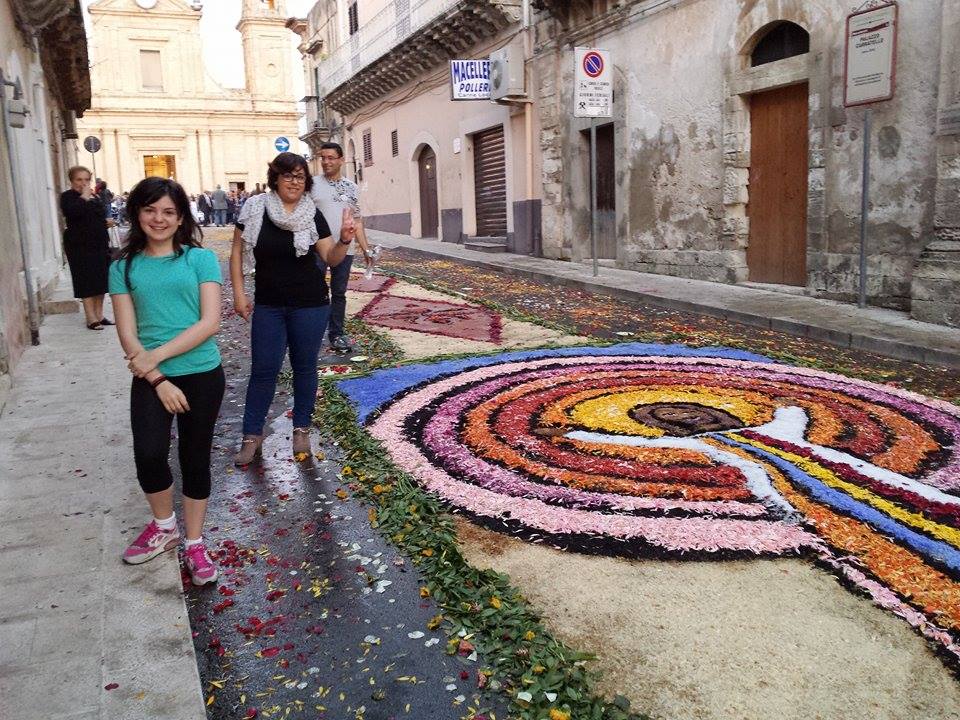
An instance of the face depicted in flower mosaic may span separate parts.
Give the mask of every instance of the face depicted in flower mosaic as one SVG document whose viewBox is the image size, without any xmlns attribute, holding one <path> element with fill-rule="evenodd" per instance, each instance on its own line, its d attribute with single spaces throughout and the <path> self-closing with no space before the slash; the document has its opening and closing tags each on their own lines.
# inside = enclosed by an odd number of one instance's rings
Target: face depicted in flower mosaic
<svg viewBox="0 0 960 720">
<path fill-rule="evenodd" d="M 805 368 L 791 367 L 740 351 L 628 344 L 611 347 L 522 352 L 397 368 L 341 384 L 373 435 L 382 441 L 396 463 L 455 508 L 492 527 L 574 549 L 634 556 L 717 558 L 805 553 L 908 621 L 954 656 L 960 656 L 960 528 L 960 408 L 902 390 Z"/>
</svg>

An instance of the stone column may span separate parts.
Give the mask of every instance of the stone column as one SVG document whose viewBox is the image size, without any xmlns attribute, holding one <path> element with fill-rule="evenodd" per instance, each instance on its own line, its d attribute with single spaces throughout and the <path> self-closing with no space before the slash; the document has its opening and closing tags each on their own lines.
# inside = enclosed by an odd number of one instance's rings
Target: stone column
<svg viewBox="0 0 960 720">
<path fill-rule="evenodd" d="M 941 49 L 938 98 L 937 149 L 937 169 L 933 237 L 918 259 L 914 268 L 911 286 L 911 315 L 915 320 L 960 327 L 960 49 L 955 41 L 960 35 L 960 0 L 942 0 Z"/>
</svg>

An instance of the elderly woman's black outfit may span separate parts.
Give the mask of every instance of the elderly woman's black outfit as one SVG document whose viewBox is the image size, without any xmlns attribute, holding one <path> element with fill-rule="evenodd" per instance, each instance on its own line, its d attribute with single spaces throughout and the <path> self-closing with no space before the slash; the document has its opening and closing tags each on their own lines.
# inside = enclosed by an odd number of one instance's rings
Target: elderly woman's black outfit
<svg viewBox="0 0 960 720">
<path fill-rule="evenodd" d="M 100 200 L 95 197 L 90 200 L 85 200 L 78 191 L 70 189 L 62 193 L 60 200 L 60 206 L 66 221 L 66 228 L 64 232 L 64 247 L 70 267 L 75 298 L 84 298 L 106 294 L 108 289 L 108 272 L 110 261 L 108 232 L 105 219 L 105 209 Z"/>
</svg>

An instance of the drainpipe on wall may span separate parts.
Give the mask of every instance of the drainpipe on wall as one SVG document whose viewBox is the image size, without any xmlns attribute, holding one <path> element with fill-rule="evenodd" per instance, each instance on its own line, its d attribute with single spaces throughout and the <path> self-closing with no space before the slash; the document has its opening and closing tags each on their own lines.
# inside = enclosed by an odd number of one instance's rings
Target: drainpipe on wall
<svg viewBox="0 0 960 720">
<path fill-rule="evenodd" d="M 22 217 L 22 204 L 18 185 L 17 174 L 14 168 L 14 159 L 9 132 L 5 127 L 4 134 L 6 148 L 11 168 L 10 181 L 14 199 L 16 228 L 20 243 L 28 307 L 28 319 L 32 345 L 36 346 L 40 344 L 39 335 L 39 311 L 36 294 L 34 288 L 30 258 L 29 244 L 24 232 L 26 225 Z M 0 70 L 0 117 L 6 127 L 24 127 L 11 124 L 8 114 L 8 101 L 6 95 L 6 87 L 14 88 L 14 102 L 22 102 L 23 93 L 18 80 L 14 82 L 7 80 L 2 70 Z M 26 116 L 27 110 L 25 105 L 21 111 L 18 107 L 16 110 Z"/>
<path fill-rule="evenodd" d="M 524 105 L 526 156 L 526 200 L 525 207 L 526 223 L 533 245 L 533 254 L 538 257 L 542 255 L 538 240 L 539 234 L 534 231 L 533 224 L 534 176 L 533 167 L 534 159 L 533 136 L 533 99 L 529 97 Z M 524 64 L 528 97 L 532 95 L 532 68 L 527 69 L 532 60 L 533 54 L 533 45 L 531 21 L 531 0 L 522 0 L 522 27 L 524 35 Z"/>
</svg>

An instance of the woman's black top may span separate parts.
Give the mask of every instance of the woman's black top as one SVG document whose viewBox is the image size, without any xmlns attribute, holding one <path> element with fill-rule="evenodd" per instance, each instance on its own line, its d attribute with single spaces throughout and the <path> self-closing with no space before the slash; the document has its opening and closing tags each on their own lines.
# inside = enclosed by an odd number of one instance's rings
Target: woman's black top
<svg viewBox="0 0 960 720">
<path fill-rule="evenodd" d="M 281 229 L 273 223 L 265 210 L 261 228 L 254 251 L 256 266 L 254 303 L 282 307 L 313 307 L 327 305 L 329 301 L 325 267 L 314 246 L 304 255 L 297 257 L 294 248 L 292 231 Z M 331 231 L 319 209 L 313 218 L 320 238 L 330 237 Z M 244 225 L 237 223 L 241 230 Z"/>
<path fill-rule="evenodd" d="M 66 221 L 66 228 L 63 235 L 64 247 L 70 268 L 75 296 L 82 299 L 107 293 L 109 258 L 109 240 L 103 205 L 98 199 L 85 200 L 78 191 L 70 189 L 62 193 L 60 200 L 60 206 Z"/>
</svg>

